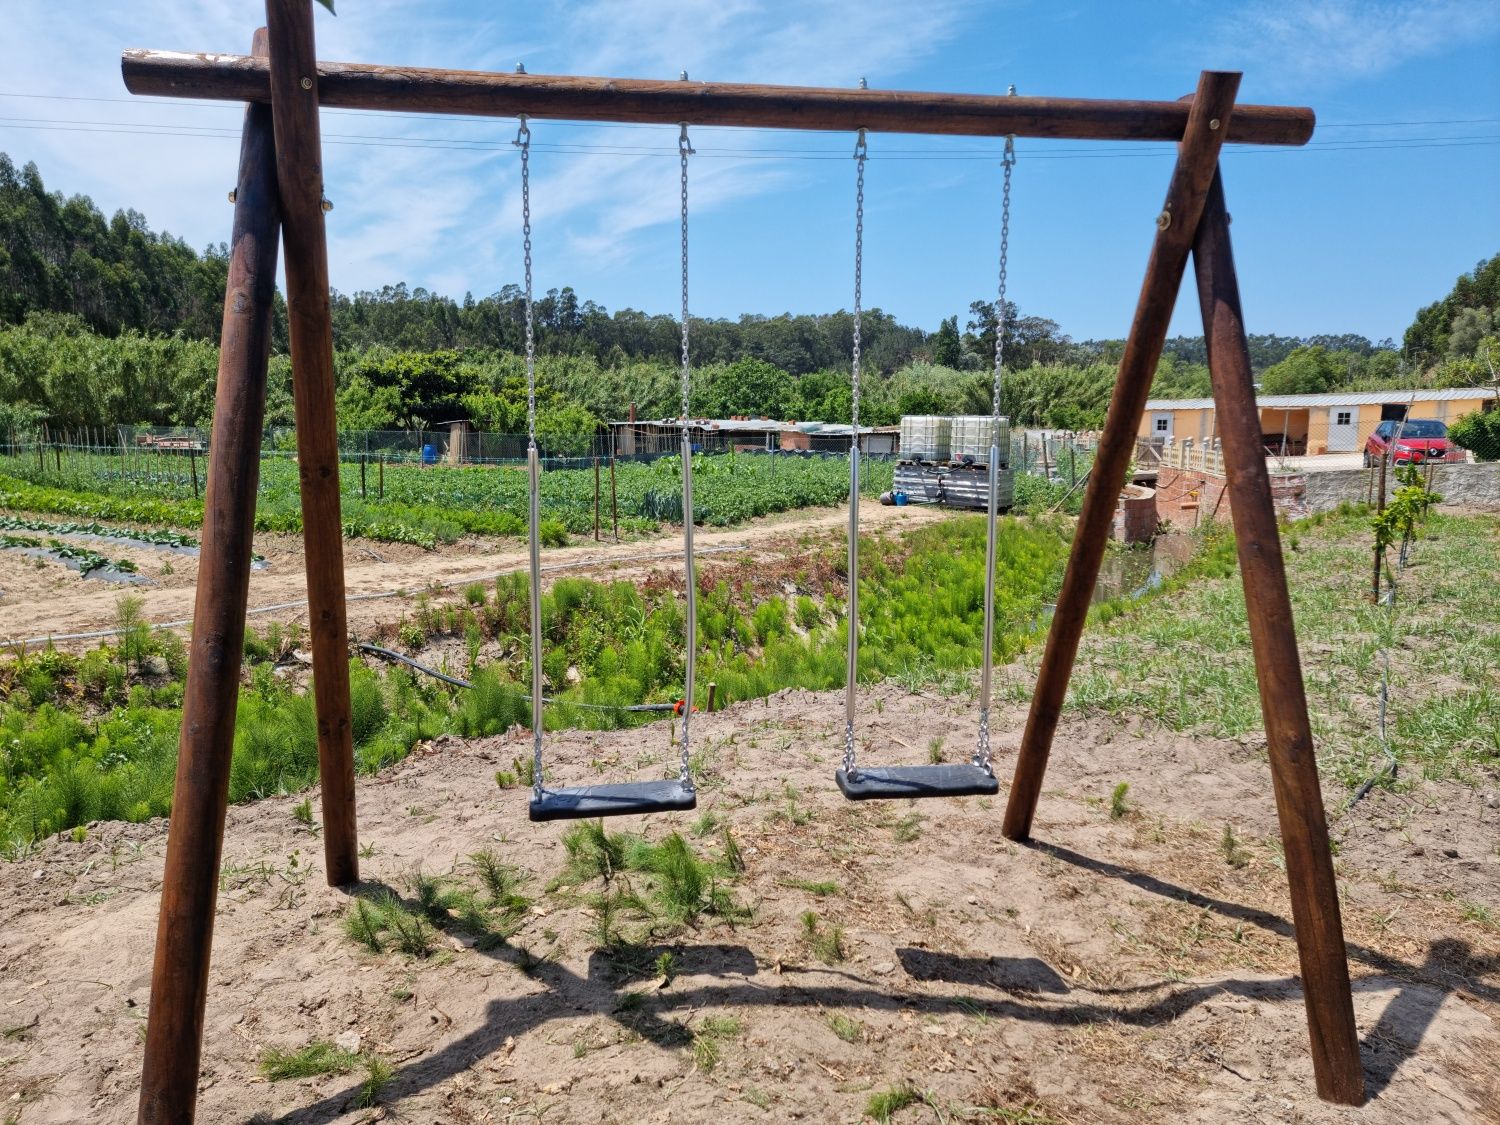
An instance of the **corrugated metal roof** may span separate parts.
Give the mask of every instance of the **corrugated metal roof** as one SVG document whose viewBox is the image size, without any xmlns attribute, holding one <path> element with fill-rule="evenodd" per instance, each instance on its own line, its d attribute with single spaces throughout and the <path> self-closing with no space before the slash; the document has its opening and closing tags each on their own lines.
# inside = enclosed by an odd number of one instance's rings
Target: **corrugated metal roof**
<svg viewBox="0 0 1500 1125">
<path fill-rule="evenodd" d="M 1499 393 L 1493 388 L 1472 388 L 1404 389 L 1382 391 L 1292 395 L 1257 395 L 1257 405 L 1262 408 L 1295 409 L 1373 404 L 1391 404 L 1420 403 L 1469 399 L 1495 399 Z M 1211 409 L 1215 404 L 1212 398 L 1192 399 L 1151 399 L 1146 404 L 1146 410 Z"/>
<path fill-rule="evenodd" d="M 726 432 L 750 432 L 761 433 L 802 432 L 814 435 L 829 435 L 848 434 L 851 428 L 849 423 L 829 423 L 813 421 L 793 423 L 761 419 L 718 419 L 694 418 L 688 423 L 692 429 Z M 680 419 L 639 419 L 635 422 L 625 421 L 612 422 L 612 426 L 655 426 L 664 429 L 678 429 L 682 424 Z M 872 427 L 860 426 L 860 433 L 874 432 Z"/>
</svg>

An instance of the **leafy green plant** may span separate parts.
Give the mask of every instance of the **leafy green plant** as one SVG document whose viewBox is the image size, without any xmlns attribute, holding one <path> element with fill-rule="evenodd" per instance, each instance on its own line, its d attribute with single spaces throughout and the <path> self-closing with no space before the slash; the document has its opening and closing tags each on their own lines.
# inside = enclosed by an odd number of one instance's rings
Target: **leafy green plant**
<svg viewBox="0 0 1500 1125">
<path fill-rule="evenodd" d="M 1449 426 L 1448 436 L 1458 446 L 1473 452 L 1476 460 L 1482 462 L 1500 461 L 1500 410 L 1473 411 L 1463 416 Z"/>
<path fill-rule="evenodd" d="M 1133 810 L 1127 799 L 1130 787 L 1128 782 L 1120 782 L 1112 789 L 1109 805 L 1109 815 L 1112 820 L 1118 820 L 1124 818 Z"/>
</svg>

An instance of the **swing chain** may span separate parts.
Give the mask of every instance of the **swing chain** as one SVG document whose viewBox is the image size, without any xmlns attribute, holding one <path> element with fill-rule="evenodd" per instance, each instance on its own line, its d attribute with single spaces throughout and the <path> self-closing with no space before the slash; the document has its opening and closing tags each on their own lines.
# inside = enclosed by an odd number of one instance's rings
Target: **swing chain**
<svg viewBox="0 0 1500 1125">
<path fill-rule="evenodd" d="M 850 486 L 850 509 L 848 555 L 848 634 L 846 668 L 846 710 L 842 767 L 847 777 L 854 778 L 858 772 L 854 719 L 858 648 L 858 521 L 859 481 L 858 462 L 860 387 L 862 359 L 862 281 L 865 172 L 868 151 L 866 129 L 858 130 L 853 156 L 857 164 L 854 291 L 852 332 Z"/>
<path fill-rule="evenodd" d="M 525 357 L 527 378 L 528 448 L 534 448 L 536 443 L 535 337 L 532 298 L 533 287 L 532 234 L 529 195 L 529 147 L 532 139 L 525 114 L 519 116 L 519 130 L 513 144 L 520 149 L 525 303 Z"/>
<path fill-rule="evenodd" d="M 1003 175 L 1001 233 L 999 267 L 998 301 L 996 311 L 996 345 L 993 376 L 992 413 L 997 430 L 1002 414 L 1002 386 L 1004 335 L 1006 324 L 1006 305 L 1008 270 L 1008 249 L 1012 175 L 1015 162 L 1014 136 L 1007 136 L 1002 161 Z"/>
<path fill-rule="evenodd" d="M 682 122 L 679 140 L 681 199 L 681 286 L 682 320 L 681 326 L 682 414 L 685 425 L 689 416 L 690 404 L 689 348 L 688 204 L 689 200 L 688 183 L 688 157 L 695 154 L 689 138 L 687 124 Z"/>
<path fill-rule="evenodd" d="M 687 122 L 682 122 L 679 137 L 681 200 L 681 384 L 682 408 L 681 453 L 682 457 L 686 622 L 685 688 L 680 746 L 679 781 L 684 789 L 692 790 L 689 732 L 695 691 L 696 623 L 696 579 L 693 554 L 692 449 L 689 425 L 691 381 L 689 339 L 690 329 L 689 292 L 689 212 L 688 161 L 694 153 L 689 137 Z"/>
<path fill-rule="evenodd" d="M 851 417 L 853 440 L 857 441 L 859 418 L 862 347 L 862 244 L 863 240 L 865 165 L 868 157 L 866 130 L 860 128 L 853 157 L 857 163 L 855 261 L 855 276 L 853 318 L 852 379 Z"/>
<path fill-rule="evenodd" d="M 536 398 L 532 242 L 529 190 L 529 149 L 531 138 L 526 116 L 521 114 L 515 145 L 520 149 L 524 280 L 525 363 L 527 385 L 528 431 L 528 541 L 530 572 L 530 636 L 533 762 L 533 800 L 539 803 L 543 798 L 543 746 L 544 714 L 542 665 L 539 526 L 540 516 L 539 482 L 540 469 L 539 452 L 536 441 Z"/>
<path fill-rule="evenodd" d="M 1004 335 L 1006 326 L 1006 308 L 1008 273 L 1008 252 L 1012 175 L 1015 162 L 1014 135 L 1007 135 L 1002 160 L 1003 176 L 1001 230 L 997 305 L 995 317 L 996 338 L 992 394 L 992 442 L 999 443 L 1002 408 Z M 993 639 L 994 527 L 998 466 L 991 466 L 991 492 L 988 515 L 990 525 L 987 530 L 986 620 L 983 661 L 978 740 L 972 763 L 991 774 L 993 755 L 990 720 L 991 701 L 990 672 L 993 660 Z"/>
</svg>

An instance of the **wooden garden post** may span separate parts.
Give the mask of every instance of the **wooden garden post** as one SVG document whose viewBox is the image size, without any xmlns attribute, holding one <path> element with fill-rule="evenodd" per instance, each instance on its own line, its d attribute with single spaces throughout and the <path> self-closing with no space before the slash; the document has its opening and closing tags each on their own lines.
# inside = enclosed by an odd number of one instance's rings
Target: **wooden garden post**
<svg viewBox="0 0 1500 1125">
<path fill-rule="evenodd" d="M 1151 383 L 1161 353 L 1194 236 L 1222 146 L 1240 77 L 1238 73 L 1203 71 L 1192 104 L 1145 277 L 1085 493 L 1018 757 L 1002 830 L 1013 841 L 1028 838 L 1074 661 Z"/>
<path fill-rule="evenodd" d="M 1317 1088 L 1321 1098 L 1332 1102 L 1357 1106 L 1364 1101 L 1364 1084 L 1337 890 L 1281 546 L 1264 453 L 1221 179 L 1216 173 L 1198 229 L 1193 253 L 1211 376 L 1235 534 L 1292 905 Z"/>
<path fill-rule="evenodd" d="M 279 217 L 270 108 L 252 104 L 246 110 L 238 175 L 202 533 L 189 662 L 154 959 L 139 1113 L 142 1125 L 191 1122 L 194 1114 L 245 625 L 275 282 Z M 254 54 L 267 54 L 265 30 L 255 34 Z"/>
<path fill-rule="evenodd" d="M 272 106 L 286 261 L 287 302 L 313 664 L 326 871 L 329 885 L 346 885 L 358 881 L 357 831 L 339 481 L 339 463 L 317 83 L 312 0 L 267 0 Z"/>
</svg>

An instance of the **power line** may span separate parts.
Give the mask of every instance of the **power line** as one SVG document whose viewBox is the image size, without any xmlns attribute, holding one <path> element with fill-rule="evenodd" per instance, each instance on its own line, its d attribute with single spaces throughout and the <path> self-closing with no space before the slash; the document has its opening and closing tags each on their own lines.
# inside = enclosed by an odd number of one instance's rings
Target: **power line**
<svg viewBox="0 0 1500 1125">
<path fill-rule="evenodd" d="M 237 128 L 157 122 L 134 122 L 18 117 L 0 117 L 0 129 L 67 133 L 76 132 L 134 136 L 163 136 L 231 140 L 239 137 Z M 1298 147 L 1230 146 L 1225 153 L 1379 151 L 1465 147 L 1488 147 L 1500 143 L 1500 134 L 1461 134 L 1452 136 L 1363 138 L 1312 142 Z M 513 148 L 509 141 L 454 137 L 393 136 L 377 134 L 327 133 L 322 137 L 326 143 L 358 147 L 508 153 Z M 708 158 L 743 160 L 848 160 L 846 151 L 823 148 L 755 146 L 742 148 L 699 146 L 698 153 Z M 1024 153 L 1027 159 L 1040 160 L 1175 156 L 1175 146 L 1039 149 Z M 561 142 L 534 142 L 533 148 L 564 153 L 629 157 L 677 157 L 676 149 L 655 146 Z M 892 148 L 871 153 L 872 159 L 953 162 L 996 160 L 999 152 L 986 149 L 928 149 Z"/>
</svg>

